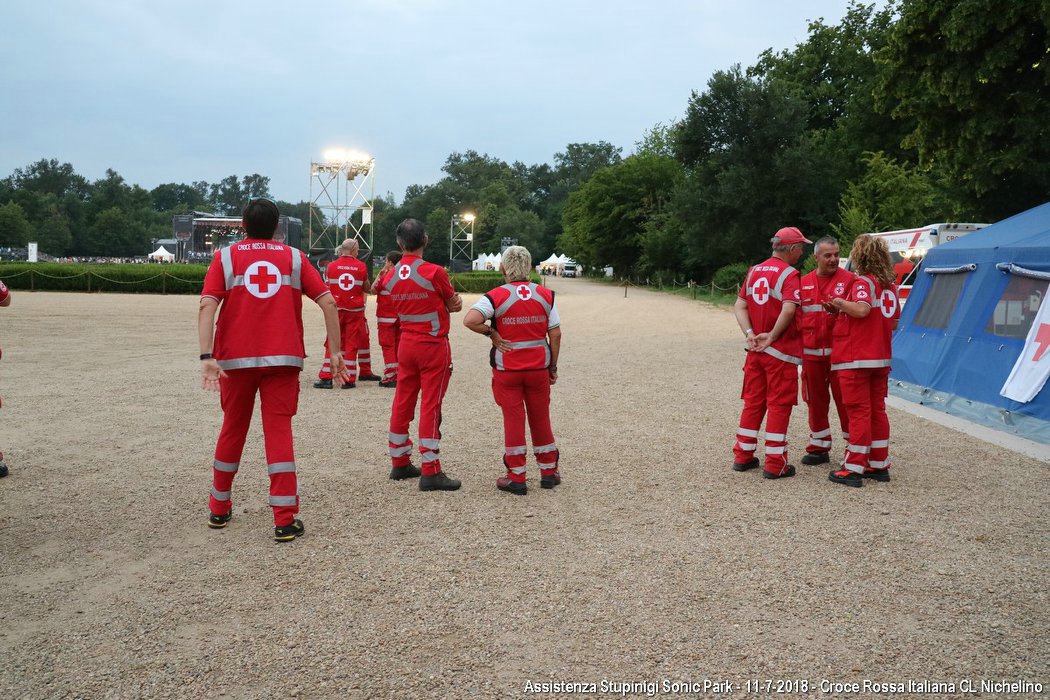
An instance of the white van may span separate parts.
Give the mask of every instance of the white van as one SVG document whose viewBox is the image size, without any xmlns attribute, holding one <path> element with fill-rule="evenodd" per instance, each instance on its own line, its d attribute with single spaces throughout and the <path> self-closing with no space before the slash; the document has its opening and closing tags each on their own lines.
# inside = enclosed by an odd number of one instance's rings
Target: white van
<svg viewBox="0 0 1050 700">
<path fill-rule="evenodd" d="M 900 300 L 903 305 L 910 291 L 919 264 L 929 249 L 981 229 L 989 225 L 982 223 L 937 223 L 918 228 L 863 234 L 883 238 L 888 246 L 896 274 Z M 852 269 L 848 261 L 845 269 Z"/>
<path fill-rule="evenodd" d="M 565 263 L 562 268 L 562 277 L 568 278 L 569 277 L 576 278 L 578 274 L 577 266 L 572 263 Z"/>
</svg>

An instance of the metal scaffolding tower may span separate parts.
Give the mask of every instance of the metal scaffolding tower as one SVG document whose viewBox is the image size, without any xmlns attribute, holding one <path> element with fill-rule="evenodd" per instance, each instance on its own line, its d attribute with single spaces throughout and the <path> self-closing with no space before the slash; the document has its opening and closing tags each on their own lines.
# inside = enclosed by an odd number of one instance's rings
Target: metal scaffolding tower
<svg viewBox="0 0 1050 700">
<path fill-rule="evenodd" d="M 466 259 L 468 271 L 474 259 L 473 252 L 473 238 L 475 215 L 470 213 L 461 215 L 457 214 L 452 216 L 450 227 L 450 267 L 456 268 L 454 264 L 457 259 Z"/>
<path fill-rule="evenodd" d="M 311 253 L 330 252 L 346 238 L 357 239 L 360 248 L 359 259 L 370 260 L 373 247 L 373 215 L 375 192 L 374 173 L 375 159 L 365 154 L 334 149 L 325 152 L 321 161 L 311 163 L 310 210 L 308 229 L 308 246 Z"/>
</svg>

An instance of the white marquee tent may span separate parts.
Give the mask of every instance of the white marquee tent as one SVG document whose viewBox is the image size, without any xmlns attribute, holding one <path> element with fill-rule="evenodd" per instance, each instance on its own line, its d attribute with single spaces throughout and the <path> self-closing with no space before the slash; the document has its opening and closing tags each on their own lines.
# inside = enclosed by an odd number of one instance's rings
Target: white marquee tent
<svg viewBox="0 0 1050 700">
<path fill-rule="evenodd" d="M 166 262 L 171 262 L 175 260 L 175 255 L 167 251 L 167 249 L 163 246 L 159 246 L 157 250 L 152 253 L 147 257 L 151 260 L 154 260 Z"/>
</svg>

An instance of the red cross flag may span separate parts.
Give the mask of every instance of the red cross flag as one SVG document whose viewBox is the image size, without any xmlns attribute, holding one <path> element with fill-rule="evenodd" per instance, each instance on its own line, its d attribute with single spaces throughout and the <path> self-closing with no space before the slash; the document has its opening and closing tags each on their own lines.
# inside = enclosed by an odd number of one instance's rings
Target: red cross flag
<svg viewBox="0 0 1050 700">
<path fill-rule="evenodd" d="M 1004 397 L 1023 403 L 1030 402 L 1040 392 L 1050 375 L 1050 307 L 1045 296 L 1028 334 L 1024 347 L 1000 393 Z"/>
</svg>

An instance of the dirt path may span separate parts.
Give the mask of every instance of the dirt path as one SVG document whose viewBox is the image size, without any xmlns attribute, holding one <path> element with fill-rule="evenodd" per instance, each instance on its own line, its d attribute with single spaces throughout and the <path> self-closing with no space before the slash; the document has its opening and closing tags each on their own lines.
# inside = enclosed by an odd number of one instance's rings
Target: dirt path
<svg viewBox="0 0 1050 700">
<path fill-rule="evenodd" d="M 521 697 L 527 681 L 735 681 L 740 696 L 748 679 L 806 679 L 810 682 L 1014 679 L 1050 683 L 1047 466 L 939 426 L 892 410 L 894 482 L 849 490 L 827 482 L 827 468 L 802 468 L 799 477 L 777 483 L 730 471 L 730 446 L 739 411 L 741 341 L 729 311 L 669 296 L 572 280 L 554 280 L 566 340 L 552 410 L 565 482 L 555 491 L 542 491 L 530 456 L 531 493 L 522 499 L 497 492 L 493 480 L 501 474 L 501 421 L 490 392 L 485 340 L 467 332 L 455 316 L 452 336 L 455 370 L 445 406 L 442 463 L 466 484 L 459 493 L 431 494 L 388 480 L 385 437 L 391 393 L 370 383 L 349 391 L 312 390 L 321 342 L 320 313 L 307 308 L 308 365 L 295 426 L 305 537 L 289 545 L 274 545 L 258 417 L 234 489 L 235 519 L 224 532 L 205 528 L 211 458 L 221 416 L 217 396 L 198 389 L 195 297 L 21 293 L 0 314 L 1 444 L 13 473 L 0 484 L 0 697 Z M 789 440 L 795 461 L 806 439 L 802 407 L 793 416 Z"/>
</svg>

